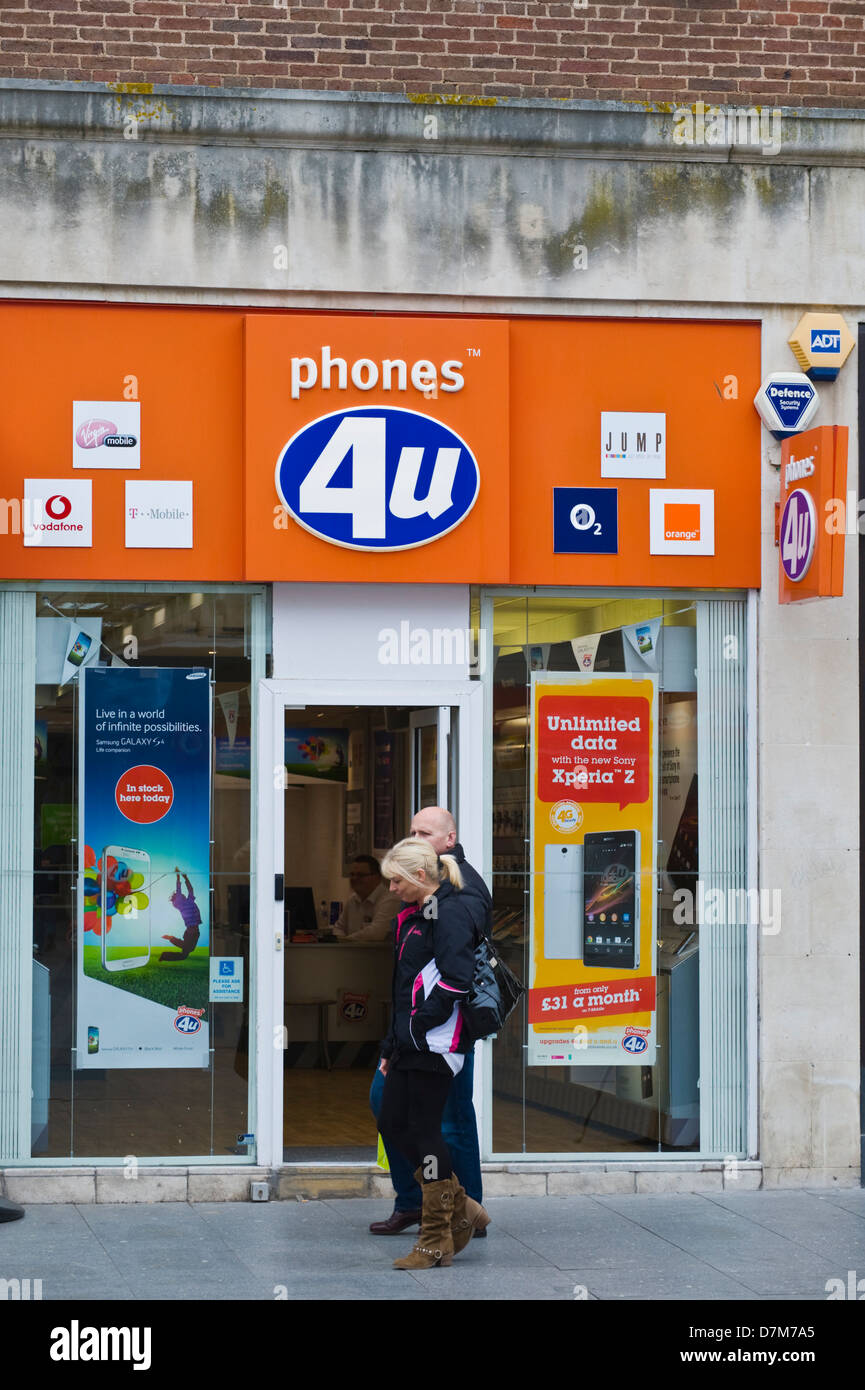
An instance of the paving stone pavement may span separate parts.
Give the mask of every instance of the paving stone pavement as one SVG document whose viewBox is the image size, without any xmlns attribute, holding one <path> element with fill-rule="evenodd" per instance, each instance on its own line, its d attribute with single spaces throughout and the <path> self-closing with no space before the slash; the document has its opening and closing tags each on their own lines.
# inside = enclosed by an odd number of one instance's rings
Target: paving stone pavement
<svg viewBox="0 0 865 1390">
<path fill-rule="evenodd" d="M 371 1237 L 367 1224 L 387 1214 L 387 1203 L 369 1199 L 203 1204 L 165 1203 L 29 1206 L 25 1220 L 0 1225 L 0 1281 L 41 1280 L 41 1300 L 290 1300 L 504 1300 L 827 1301 L 827 1281 L 856 1275 L 865 1297 L 865 1189 L 732 1193 L 490 1198 L 487 1205 L 493 1220 L 486 1241 L 473 1241 L 450 1268 L 411 1273 L 392 1270 L 392 1260 L 412 1247 L 413 1231 L 394 1238 Z"/>
</svg>

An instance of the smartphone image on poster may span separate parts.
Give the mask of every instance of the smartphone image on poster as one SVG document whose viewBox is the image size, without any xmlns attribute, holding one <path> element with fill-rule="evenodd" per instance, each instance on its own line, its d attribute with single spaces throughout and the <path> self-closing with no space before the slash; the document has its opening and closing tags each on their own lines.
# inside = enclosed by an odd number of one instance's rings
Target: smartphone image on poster
<svg viewBox="0 0 865 1390">
<path fill-rule="evenodd" d="M 66 660 L 73 666 L 80 667 L 86 659 L 92 644 L 92 638 L 85 632 L 79 631 L 67 653 Z"/>
<path fill-rule="evenodd" d="M 99 1028 L 95 1026 L 88 1026 L 87 1033 L 87 1048 L 88 1054 L 95 1054 L 99 1052 Z"/>
<path fill-rule="evenodd" d="M 583 849 L 583 882 L 584 904 L 583 935 L 583 960 L 585 965 L 598 968 L 635 969 L 639 966 L 640 934 L 639 866 L 640 862 L 640 834 L 635 829 L 610 832 L 586 833 Z"/>
<path fill-rule="evenodd" d="M 547 960 L 559 959 L 578 960 L 582 958 L 583 881 L 583 848 L 578 844 L 549 844 L 545 847 L 544 866 L 544 956 Z"/>
<path fill-rule="evenodd" d="M 102 965 L 108 971 L 116 972 L 139 968 L 147 964 L 150 958 L 150 856 L 143 850 L 109 844 L 103 851 L 100 887 Z"/>
</svg>

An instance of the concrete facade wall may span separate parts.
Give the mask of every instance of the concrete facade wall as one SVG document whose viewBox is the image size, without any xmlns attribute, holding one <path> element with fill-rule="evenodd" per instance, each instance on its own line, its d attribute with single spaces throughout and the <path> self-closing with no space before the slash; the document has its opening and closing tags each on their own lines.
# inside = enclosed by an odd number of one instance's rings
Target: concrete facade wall
<svg viewBox="0 0 865 1390">
<path fill-rule="evenodd" d="M 492 108 L 425 108 L 394 98 L 158 91 L 145 97 L 80 86 L 63 89 L 7 81 L 0 85 L 0 292 L 5 296 L 428 311 L 760 319 L 765 370 L 796 367 L 785 340 L 805 308 L 840 308 L 853 328 L 865 313 L 860 265 L 865 194 L 865 120 L 851 113 L 784 115 L 777 152 L 759 143 L 677 147 L 669 116 L 628 107 L 515 103 Z M 773 535 L 780 447 L 763 434 L 763 585 L 759 598 L 759 850 L 761 887 L 781 890 L 783 907 L 778 934 L 760 936 L 759 1153 L 768 1184 L 855 1182 L 858 1174 L 859 728 L 856 536 L 847 536 L 845 598 L 780 609 Z M 850 488 L 856 489 L 856 357 L 835 384 L 822 385 L 820 422 L 851 425 Z"/>
</svg>

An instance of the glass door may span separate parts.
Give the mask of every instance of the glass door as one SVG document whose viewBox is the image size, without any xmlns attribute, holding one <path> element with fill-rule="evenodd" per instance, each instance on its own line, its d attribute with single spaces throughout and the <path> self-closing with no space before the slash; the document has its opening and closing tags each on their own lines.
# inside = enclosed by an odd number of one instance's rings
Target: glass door
<svg viewBox="0 0 865 1390">
<path fill-rule="evenodd" d="M 255 1144 L 258 1163 L 374 1163 L 377 1137 L 367 1098 L 381 1039 L 386 1031 L 392 966 L 388 888 L 376 871 L 391 844 L 407 835 L 416 809 L 438 804 L 453 810 L 468 857 L 478 865 L 481 856 L 482 694 L 479 683 L 448 686 L 418 681 L 396 685 L 263 681 L 260 687 L 261 728 L 268 733 L 261 752 L 263 776 L 258 890 L 262 994 L 269 1000 L 270 1026 L 261 1028 L 257 1058 L 262 1118 Z"/>
<path fill-rule="evenodd" d="M 455 775 L 457 711 L 447 705 L 412 712 L 410 716 L 411 744 L 411 815 L 426 806 L 437 805 L 447 807 L 458 821 L 458 807 L 455 803 L 455 797 L 458 793 L 458 780 Z"/>
</svg>

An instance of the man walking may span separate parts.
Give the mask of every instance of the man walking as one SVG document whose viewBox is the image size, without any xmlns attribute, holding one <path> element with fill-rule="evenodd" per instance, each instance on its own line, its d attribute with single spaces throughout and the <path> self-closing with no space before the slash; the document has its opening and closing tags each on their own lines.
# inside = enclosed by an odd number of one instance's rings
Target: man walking
<svg viewBox="0 0 865 1390">
<path fill-rule="evenodd" d="M 472 1099 L 474 1052 L 466 1053 L 463 1067 L 453 1080 L 442 1120 L 442 1134 L 452 1155 L 453 1168 L 469 1197 L 482 1204 L 482 1182 L 476 1118 Z M 425 807 L 413 817 L 410 829 L 410 836 L 426 840 L 438 854 L 452 854 L 459 865 L 464 881 L 463 891 L 479 899 L 483 905 L 485 928 L 489 935 L 491 927 L 492 900 L 484 880 L 466 860 L 462 846 L 458 843 L 456 823 L 450 812 L 442 807 Z M 395 1196 L 394 1210 L 386 1220 L 372 1223 L 369 1229 L 373 1234 L 396 1235 L 410 1226 L 419 1224 L 421 1217 L 421 1192 L 408 1162 L 399 1152 L 388 1149 L 387 1153 Z M 385 1078 L 377 1068 L 371 1088 L 370 1102 L 374 1115 L 378 1118 Z M 486 1236 L 486 1228 L 475 1230 L 475 1237 Z"/>
</svg>

